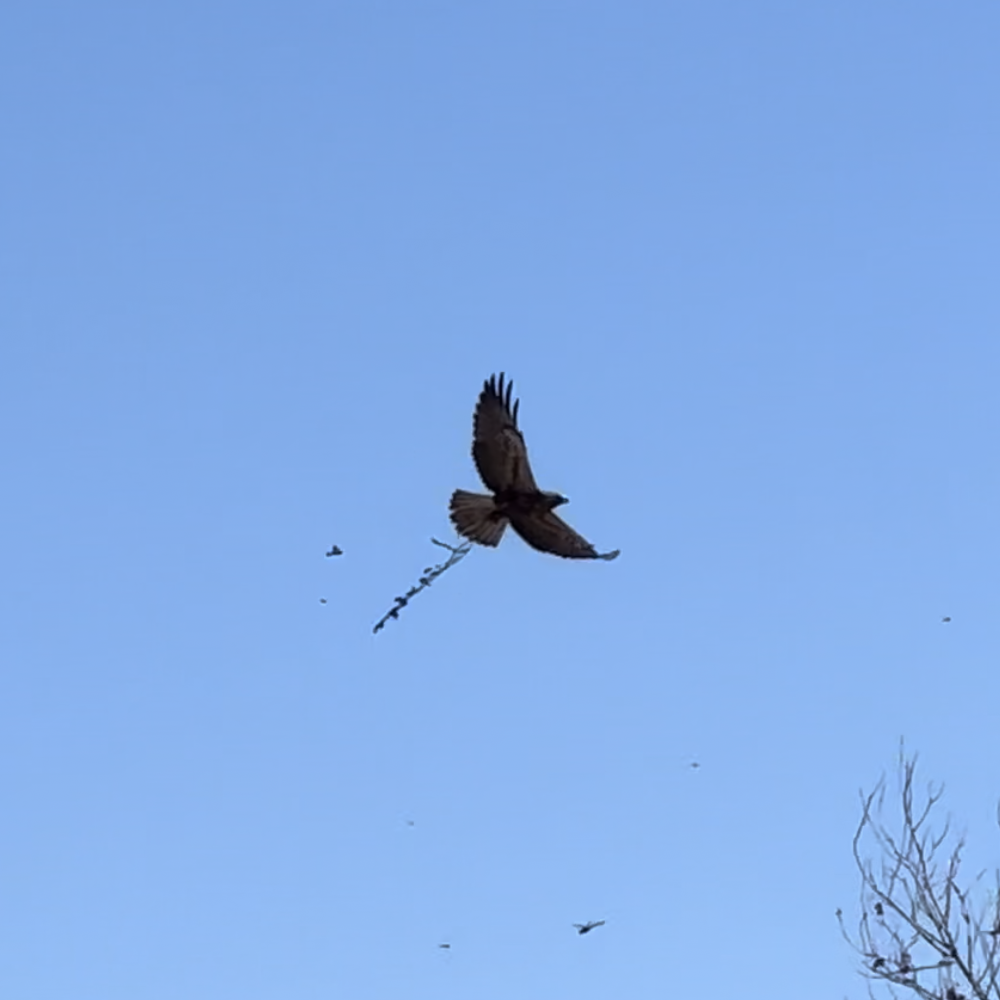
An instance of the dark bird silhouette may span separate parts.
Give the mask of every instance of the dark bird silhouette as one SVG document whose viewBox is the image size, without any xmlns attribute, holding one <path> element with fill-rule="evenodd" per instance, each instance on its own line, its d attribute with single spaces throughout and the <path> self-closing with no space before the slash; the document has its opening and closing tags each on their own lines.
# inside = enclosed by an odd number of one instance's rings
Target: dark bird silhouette
<svg viewBox="0 0 1000 1000">
<path fill-rule="evenodd" d="M 452 946 L 448 943 L 443 943 L 438 945 L 439 950 L 440 949 L 450 949 L 451 947 Z"/>
<path fill-rule="evenodd" d="M 329 550 L 326 554 L 327 557 L 338 556 L 343 554 L 343 552 L 337 545 L 333 545 L 330 551 Z"/>
<path fill-rule="evenodd" d="M 945 616 L 941 618 L 942 623 L 950 623 L 952 620 L 950 616 Z"/>
<path fill-rule="evenodd" d="M 619 550 L 602 554 L 554 513 L 554 508 L 569 501 L 559 493 L 539 490 L 530 468 L 525 442 L 517 423 L 519 400 L 512 402 L 512 383 L 505 384 L 505 374 L 485 381 L 474 415 L 473 457 L 481 479 L 493 496 L 456 490 L 450 500 L 451 519 L 461 535 L 484 546 L 498 546 L 508 523 L 532 548 L 564 557 L 611 560 L 619 556 Z"/>
<path fill-rule="evenodd" d="M 583 935 L 589 933 L 592 929 L 604 925 L 607 921 L 602 920 L 598 921 L 589 921 L 584 924 L 573 924 L 573 927 L 578 930 L 578 934 Z"/>
</svg>

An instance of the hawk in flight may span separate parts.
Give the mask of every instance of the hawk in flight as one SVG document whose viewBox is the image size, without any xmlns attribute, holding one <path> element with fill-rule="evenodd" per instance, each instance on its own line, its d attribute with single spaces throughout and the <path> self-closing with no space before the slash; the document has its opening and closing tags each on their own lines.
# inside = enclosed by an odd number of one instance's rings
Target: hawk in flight
<svg viewBox="0 0 1000 1000">
<path fill-rule="evenodd" d="M 578 934 L 582 935 L 586 934 L 596 927 L 602 926 L 607 922 L 603 920 L 598 921 L 589 921 L 585 924 L 573 924 L 573 927 L 578 930 Z"/>
<path fill-rule="evenodd" d="M 612 560 L 619 555 L 619 550 L 602 554 L 554 513 L 554 508 L 569 501 L 559 493 L 539 490 L 531 471 L 525 443 L 517 424 L 519 399 L 511 403 L 512 385 L 502 373 L 485 382 L 474 414 L 473 457 L 480 476 L 493 496 L 456 489 L 450 500 L 451 519 L 460 534 L 477 543 L 493 547 L 498 545 L 508 524 L 533 548 L 568 558 Z"/>
</svg>

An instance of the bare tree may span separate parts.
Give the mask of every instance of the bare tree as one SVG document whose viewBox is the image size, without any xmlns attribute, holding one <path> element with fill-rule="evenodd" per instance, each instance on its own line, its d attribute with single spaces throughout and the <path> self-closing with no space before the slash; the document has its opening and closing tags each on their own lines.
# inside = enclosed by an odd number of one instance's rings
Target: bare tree
<svg viewBox="0 0 1000 1000">
<path fill-rule="evenodd" d="M 862 960 L 860 972 L 868 981 L 869 997 L 876 997 L 875 986 L 880 984 L 891 998 L 909 993 L 926 1000 L 1000 1000 L 1000 870 L 994 871 L 992 892 L 984 887 L 985 870 L 964 884 L 959 879 L 965 839 L 952 833 L 947 818 L 939 833 L 932 828 L 931 814 L 943 795 L 943 786 L 929 785 L 923 794 L 914 790 L 917 757 L 906 758 L 901 748 L 898 774 L 900 815 L 891 829 L 884 819 L 886 788 L 884 777 L 869 795 L 862 794 L 862 816 L 853 841 L 853 853 L 861 877 L 860 916 L 857 933 L 853 937 L 844 926 L 842 910 L 836 911 L 843 935 Z"/>
</svg>

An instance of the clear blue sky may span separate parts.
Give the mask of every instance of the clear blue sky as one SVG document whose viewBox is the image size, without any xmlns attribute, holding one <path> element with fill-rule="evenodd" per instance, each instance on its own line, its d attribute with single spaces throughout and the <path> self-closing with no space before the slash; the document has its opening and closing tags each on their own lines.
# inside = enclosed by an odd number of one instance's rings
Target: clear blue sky
<svg viewBox="0 0 1000 1000">
<path fill-rule="evenodd" d="M 3 518 L 0 654 L 0 994 L 19 1000 L 71 1000 L 708 997 L 780 1000 L 864 995 L 833 917 L 858 899 L 850 852 L 861 788 L 892 766 L 901 735 L 949 790 L 946 802 L 987 863 L 995 863 L 998 736 L 1000 337 L 1000 9 L 989 3 L 11 3 L 0 16 Z M 616 563 L 560 562 L 508 536 L 497 551 L 476 550 L 374 637 L 371 625 L 438 555 L 452 489 L 478 487 L 469 452 L 472 408 L 484 378 L 501 369 L 513 376 L 538 481 L 571 497 L 565 517 L 601 549 L 622 548 Z M 603 917 L 608 925 L 581 939 L 570 924 Z"/>
</svg>

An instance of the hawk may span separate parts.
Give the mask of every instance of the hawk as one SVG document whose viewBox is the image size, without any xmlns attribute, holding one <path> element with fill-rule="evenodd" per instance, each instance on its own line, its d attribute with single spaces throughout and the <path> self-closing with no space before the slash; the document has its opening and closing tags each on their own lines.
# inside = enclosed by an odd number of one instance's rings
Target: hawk
<svg viewBox="0 0 1000 1000">
<path fill-rule="evenodd" d="M 460 490 L 454 491 L 450 503 L 451 519 L 460 535 L 480 544 L 493 547 L 498 545 L 508 524 L 533 548 L 568 558 L 612 560 L 618 556 L 620 549 L 602 554 L 554 513 L 554 508 L 569 501 L 557 492 L 539 490 L 531 471 L 525 443 L 517 424 L 519 399 L 511 403 L 513 385 L 502 374 L 485 382 L 474 414 L 473 457 L 482 482 L 492 491 L 492 496 Z"/>
<path fill-rule="evenodd" d="M 585 924 L 573 924 L 573 927 L 577 929 L 580 936 L 588 933 L 593 929 L 597 927 L 602 926 L 607 922 L 603 920 L 598 921 L 589 921 Z"/>
</svg>

